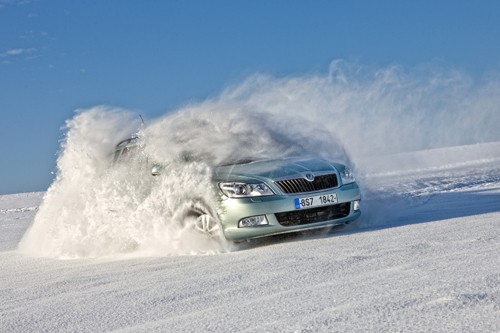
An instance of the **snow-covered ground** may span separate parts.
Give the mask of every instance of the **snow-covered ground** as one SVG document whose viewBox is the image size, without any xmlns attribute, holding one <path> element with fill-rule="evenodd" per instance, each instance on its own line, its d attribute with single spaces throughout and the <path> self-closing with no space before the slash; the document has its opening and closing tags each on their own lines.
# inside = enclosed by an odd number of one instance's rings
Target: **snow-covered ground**
<svg viewBox="0 0 500 333">
<path fill-rule="evenodd" d="M 230 252 L 220 254 L 62 260 L 26 256 L 17 250 L 18 243 L 34 219 L 44 193 L 19 194 L 0 196 L 0 332 L 110 331 L 149 332 L 209 331 L 214 332 L 344 332 L 348 331 L 461 332 L 500 332 L 500 142 L 409 153 L 393 156 L 389 164 L 375 158 L 365 165 L 358 179 L 363 188 L 363 216 L 359 221 L 341 230 L 282 236 L 241 244 Z"/>
</svg>

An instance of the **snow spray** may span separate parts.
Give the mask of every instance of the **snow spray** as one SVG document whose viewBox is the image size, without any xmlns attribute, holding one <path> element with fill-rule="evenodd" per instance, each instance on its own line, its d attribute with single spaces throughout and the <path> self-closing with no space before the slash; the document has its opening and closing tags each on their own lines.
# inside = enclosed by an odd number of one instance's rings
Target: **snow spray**
<svg viewBox="0 0 500 333">
<path fill-rule="evenodd" d="M 263 159 L 305 154 L 314 155 L 348 164 L 359 174 L 365 173 L 373 156 L 383 156 L 417 150 L 500 140 L 500 80 L 493 79 L 478 84 L 460 71 L 431 68 L 408 71 L 396 66 L 379 69 L 372 69 L 334 60 L 328 73 L 295 77 L 275 78 L 264 75 L 254 75 L 237 85 L 226 88 L 218 97 L 188 105 L 142 124 L 138 115 L 126 110 L 102 106 L 80 111 L 66 123 L 66 133 L 57 162 L 57 176 L 47 192 L 32 225 L 20 243 L 19 250 L 28 255 L 69 258 L 128 256 L 159 256 L 226 252 L 230 248 L 224 241 L 211 239 L 183 226 L 179 212 L 186 209 L 193 200 L 201 199 L 210 206 L 215 206 L 211 177 L 215 166 L 244 159 Z M 112 162 L 115 145 L 132 134 L 137 135 L 140 152 L 135 162 L 117 164 Z M 161 176 L 153 177 L 146 166 L 155 163 L 165 166 Z"/>
</svg>

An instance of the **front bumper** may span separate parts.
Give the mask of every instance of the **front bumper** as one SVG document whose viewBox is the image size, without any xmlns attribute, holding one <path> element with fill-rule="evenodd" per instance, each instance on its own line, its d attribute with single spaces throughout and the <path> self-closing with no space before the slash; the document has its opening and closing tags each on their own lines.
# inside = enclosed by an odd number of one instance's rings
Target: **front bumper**
<svg viewBox="0 0 500 333">
<path fill-rule="evenodd" d="M 358 218 L 361 214 L 360 210 L 354 210 L 354 201 L 360 201 L 360 192 L 356 182 L 333 189 L 314 193 L 327 195 L 333 193 L 337 194 L 338 203 L 334 207 L 326 209 L 327 206 L 321 206 L 317 208 L 297 210 L 295 206 L 295 198 L 308 196 L 310 194 L 277 195 L 261 197 L 243 198 L 236 199 L 232 198 L 222 197 L 220 203 L 218 210 L 219 217 L 224 235 L 226 239 L 236 241 L 267 236 L 284 233 L 294 232 L 343 224 L 349 222 Z M 238 227 L 238 222 L 243 218 L 264 215 L 269 224 L 250 227 Z M 287 223 L 279 224 L 276 213 L 282 219 L 283 215 L 298 216 L 302 219 L 304 224 Z M 340 209 L 342 208 L 342 214 L 331 213 Z M 328 217 L 317 217 L 318 213 Z"/>
</svg>

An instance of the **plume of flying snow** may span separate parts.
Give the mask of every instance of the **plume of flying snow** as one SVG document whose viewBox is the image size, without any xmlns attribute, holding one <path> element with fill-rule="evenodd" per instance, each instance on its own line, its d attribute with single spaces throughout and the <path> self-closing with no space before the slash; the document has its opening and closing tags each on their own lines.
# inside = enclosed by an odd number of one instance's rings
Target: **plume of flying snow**
<svg viewBox="0 0 500 333">
<path fill-rule="evenodd" d="M 107 107 L 97 107 L 80 111 L 66 123 L 66 135 L 57 164 L 57 177 L 47 192 L 36 218 L 19 245 L 20 250 L 26 254 L 61 258 L 100 257 L 123 255 L 170 255 L 226 252 L 229 248 L 225 242 L 196 233 L 183 220 L 192 202 L 201 202 L 211 210 L 217 210 L 210 176 L 217 165 L 248 159 L 264 159 L 307 154 L 334 160 L 354 166 L 358 174 L 366 174 L 375 160 L 379 168 L 411 168 L 392 156 L 413 151 L 500 140 L 500 80 L 494 77 L 482 82 L 476 82 L 460 71 L 437 68 L 406 70 L 397 66 L 373 69 L 334 60 L 327 74 L 280 78 L 263 75 L 254 75 L 237 85 L 227 88 L 216 98 L 189 105 L 148 122 L 147 126 L 141 126 L 138 115 L 129 111 Z M 137 135 L 139 148 L 129 163 L 112 163 L 115 144 L 131 135 Z M 163 165 L 162 176 L 150 176 L 153 164 Z M 418 158 L 411 163 L 419 164 Z"/>
</svg>

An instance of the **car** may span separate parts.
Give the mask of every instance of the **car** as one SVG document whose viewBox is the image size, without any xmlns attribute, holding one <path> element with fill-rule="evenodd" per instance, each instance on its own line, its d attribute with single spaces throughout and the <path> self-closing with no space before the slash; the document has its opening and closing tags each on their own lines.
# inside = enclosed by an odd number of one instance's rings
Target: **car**
<svg viewBox="0 0 500 333">
<path fill-rule="evenodd" d="M 236 242 L 274 235 L 335 226 L 346 224 L 357 219 L 361 215 L 360 204 L 361 197 L 360 190 L 350 169 L 343 164 L 311 156 L 271 159 L 246 159 L 213 167 L 212 184 L 216 207 L 209 206 L 201 198 L 193 199 L 187 210 L 181 213 L 182 220 L 191 221 L 195 229 L 212 236 L 223 234 L 225 239 Z M 114 153 L 114 163 L 123 159 L 138 148 L 136 136 L 118 143 Z M 166 168 L 160 164 L 153 164 L 150 170 L 152 176 L 162 176 Z"/>
</svg>

